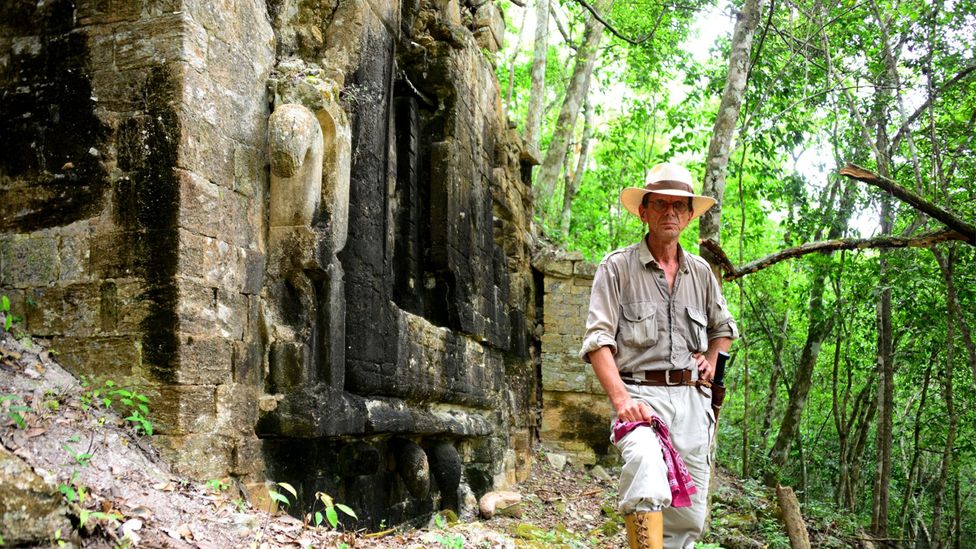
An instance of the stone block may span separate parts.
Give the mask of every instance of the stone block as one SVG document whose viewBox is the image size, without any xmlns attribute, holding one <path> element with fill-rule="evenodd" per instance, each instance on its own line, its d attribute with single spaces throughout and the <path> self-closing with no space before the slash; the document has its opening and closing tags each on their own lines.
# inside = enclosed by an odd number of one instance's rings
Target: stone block
<svg viewBox="0 0 976 549">
<path fill-rule="evenodd" d="M 232 191 L 224 191 L 220 205 L 220 231 L 221 239 L 232 245 L 244 248 L 255 241 L 255 227 L 259 225 L 259 221 L 256 216 L 252 216 L 251 205 L 251 198 Z"/>
<path fill-rule="evenodd" d="M 245 261 L 245 251 L 241 248 L 217 239 L 198 235 L 180 228 L 179 234 L 180 244 L 179 249 L 178 274 L 206 286 L 233 291 L 243 291 L 246 282 L 247 268 Z"/>
<path fill-rule="evenodd" d="M 120 71 L 155 67 L 162 63 L 177 61 L 189 61 L 183 49 L 183 36 L 185 32 L 185 22 L 181 10 L 171 14 L 137 22 L 125 26 L 116 33 L 114 54 L 115 68 Z"/>
<path fill-rule="evenodd" d="M 574 276 L 582 278 L 587 278 L 591 279 L 595 276 L 597 265 L 591 262 L 579 260 L 581 261 L 574 261 L 573 266 L 573 272 Z"/>
<path fill-rule="evenodd" d="M 216 388 L 216 422 L 214 426 L 214 432 L 222 436 L 245 436 L 254 432 L 254 426 L 257 422 L 258 416 L 258 389 L 253 385 L 249 385 L 233 383 L 226 383 Z"/>
<path fill-rule="evenodd" d="M 85 375 L 112 378 L 117 380 L 131 376 L 134 368 L 141 364 L 141 344 L 136 338 L 128 336 L 100 336 L 96 337 L 54 337 L 50 346 L 58 352 L 58 360 L 67 369 L 77 376 Z"/>
<path fill-rule="evenodd" d="M 63 335 L 76 336 L 93 335 L 99 328 L 100 289 L 98 285 L 93 283 L 81 283 L 62 287 L 35 288 L 28 293 L 26 316 L 27 326 L 34 335 L 45 336 Z"/>
<path fill-rule="evenodd" d="M 310 358 L 310 351 L 305 345 L 289 342 L 275 342 L 271 344 L 269 355 L 269 393 L 282 393 L 294 388 L 305 382 L 308 376 L 307 368 Z"/>
<path fill-rule="evenodd" d="M 38 286 L 52 284 L 59 279 L 60 263 L 58 249 L 58 237 L 52 236 L 2 235 L 0 239 L 0 263 L 3 269 L 0 273 L 0 277 L 6 285 L 18 287 Z"/>
<path fill-rule="evenodd" d="M 62 229 L 59 256 L 60 261 L 59 282 L 63 283 L 84 282 L 90 281 L 91 277 L 88 268 L 90 254 L 92 233 L 90 224 L 86 222 L 72 224 Z"/>
<path fill-rule="evenodd" d="M 263 454 L 263 442 L 255 436 L 251 436 L 243 437 L 236 440 L 232 451 L 232 465 L 231 474 L 239 476 L 255 476 L 262 475 L 266 469 Z"/>
<path fill-rule="evenodd" d="M 138 279 L 125 280 L 121 279 L 115 282 L 116 287 L 114 301 L 103 290 L 100 315 L 102 323 L 101 330 L 106 333 L 129 334 L 138 334 L 142 332 L 142 323 L 151 313 L 152 303 L 145 298 L 146 287 L 143 281 Z M 114 328 L 111 323 L 114 319 Z"/>
<path fill-rule="evenodd" d="M 180 109 L 179 122 L 183 130 L 180 134 L 180 142 L 178 147 L 177 167 L 193 172 L 219 186 L 229 188 L 233 185 L 234 173 L 233 155 L 234 142 L 223 134 L 220 128 L 199 117 L 197 112 Z"/>
<path fill-rule="evenodd" d="M 263 378 L 263 355 L 261 345 L 256 343 L 249 343 L 242 341 L 235 341 L 233 344 L 233 357 L 232 361 L 233 373 L 233 382 L 241 384 L 249 384 L 255 386 L 261 386 Z"/>
<path fill-rule="evenodd" d="M 221 220 L 219 207 L 221 188 L 195 173 L 184 170 L 177 170 L 180 186 L 180 199 L 179 222 L 180 227 L 196 234 L 213 238 L 217 238 L 220 231 Z"/>
<path fill-rule="evenodd" d="M 191 386 L 172 385 L 158 387 L 158 398 L 152 399 L 151 418 L 157 427 L 157 431 L 162 435 L 183 435 L 193 433 L 210 433 L 215 422 L 216 415 L 215 394 L 215 388 L 211 386 Z"/>
<path fill-rule="evenodd" d="M 183 333 L 198 335 L 211 335 L 216 318 L 217 289 L 207 285 L 187 280 L 181 280 L 179 286 L 179 299 L 177 305 L 177 311 L 180 329 Z"/>
<path fill-rule="evenodd" d="M 165 459 L 170 463 L 175 473 L 186 476 L 201 482 L 211 479 L 227 476 L 233 467 L 232 451 L 234 446 L 232 440 L 207 434 L 192 434 L 188 435 L 159 435 L 154 437 L 154 441 Z"/>
<path fill-rule="evenodd" d="M 234 181 L 232 189 L 245 197 L 252 198 L 261 194 L 267 179 L 266 165 L 268 161 L 265 152 L 259 148 L 254 148 L 238 144 L 234 150 Z"/>
<path fill-rule="evenodd" d="M 178 383 L 190 385 L 215 385 L 227 383 L 232 380 L 232 344 L 229 340 L 218 337 L 207 338 L 193 335 L 181 334 L 181 343 L 179 349 L 179 369 L 176 373 L 176 379 Z"/>
</svg>

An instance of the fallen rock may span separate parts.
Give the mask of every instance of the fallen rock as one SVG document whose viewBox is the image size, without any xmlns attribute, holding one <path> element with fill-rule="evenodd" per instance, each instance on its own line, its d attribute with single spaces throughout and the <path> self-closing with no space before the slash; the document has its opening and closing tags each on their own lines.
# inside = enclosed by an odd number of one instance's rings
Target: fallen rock
<svg viewBox="0 0 976 549">
<path fill-rule="evenodd" d="M 521 518 L 521 507 L 520 505 L 522 497 L 520 493 L 509 491 L 494 491 L 486 494 L 479 500 L 479 507 L 482 517 L 489 519 L 496 515 Z"/>
<path fill-rule="evenodd" d="M 553 469 L 557 471 L 561 471 L 565 466 L 568 460 L 567 456 L 562 454 L 554 453 L 547 453 L 546 455 L 548 462 Z"/>
<path fill-rule="evenodd" d="M 0 445 L 0 530 L 3 534 L 3 543 L 13 546 L 40 544 L 47 544 L 54 533 L 59 530 L 64 537 L 70 535 L 72 530 L 62 496 L 56 487 L 47 483 L 31 469 L 29 465 Z"/>
<path fill-rule="evenodd" d="M 601 481 L 608 482 L 612 481 L 612 479 L 608 472 L 600 465 L 595 465 L 590 472 L 593 477 Z"/>
</svg>

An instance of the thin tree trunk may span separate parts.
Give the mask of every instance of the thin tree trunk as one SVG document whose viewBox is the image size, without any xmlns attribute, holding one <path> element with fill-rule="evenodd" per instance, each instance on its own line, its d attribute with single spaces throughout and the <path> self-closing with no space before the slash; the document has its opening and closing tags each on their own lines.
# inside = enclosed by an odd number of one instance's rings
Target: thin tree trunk
<svg viewBox="0 0 976 549">
<path fill-rule="evenodd" d="M 876 463 L 878 464 L 872 509 L 872 533 L 881 539 L 888 536 L 888 511 L 892 461 L 891 454 L 893 418 L 894 372 L 893 360 L 890 275 L 888 263 L 888 253 L 883 251 L 880 258 L 879 285 L 882 289 L 879 297 L 878 316 L 877 356 L 879 387 L 878 424 L 876 434 Z M 892 209 L 890 197 L 882 198 L 881 219 L 882 234 L 890 234 L 892 227 Z M 884 150 L 880 145 L 878 150 Z"/>
<path fill-rule="evenodd" d="M 581 183 L 588 159 L 590 146 L 595 120 L 595 111 L 592 101 L 592 94 L 587 94 L 584 106 L 584 125 L 580 145 L 580 150 L 576 168 L 571 178 L 564 187 L 564 192 L 560 226 L 562 235 L 568 239 L 570 227 L 572 203 Z"/>
<path fill-rule="evenodd" d="M 702 194 L 713 197 L 717 202 L 700 218 L 699 235 L 701 240 L 711 240 L 720 244 L 720 233 L 721 211 L 725 186 L 725 173 L 731 151 L 740 110 L 747 85 L 751 51 L 753 38 L 761 16 L 761 0 L 745 0 L 742 9 L 738 12 L 731 43 L 727 80 L 720 103 L 708 149 Z M 712 266 L 717 278 L 722 279 L 716 263 L 706 252 L 702 253 Z"/>
<path fill-rule="evenodd" d="M 547 61 L 548 44 L 549 0 L 537 0 L 535 6 L 535 15 L 536 21 L 531 78 L 530 92 L 525 131 L 525 140 L 530 152 L 538 158 L 539 137 L 545 101 L 545 73 Z"/>
<path fill-rule="evenodd" d="M 522 9 L 522 16 L 518 36 L 519 38 L 517 47 L 513 48 L 512 54 L 508 61 L 509 70 L 508 77 L 508 82 L 505 101 L 506 106 L 510 108 L 514 89 L 514 83 L 516 60 L 521 49 L 521 37 L 526 23 L 528 11 L 527 9 Z"/>
<path fill-rule="evenodd" d="M 576 120 L 589 88 L 592 71 L 596 61 L 598 47 L 603 35 L 603 25 L 591 14 L 586 23 L 582 47 L 579 48 L 573 72 L 558 117 L 554 132 L 536 181 L 538 190 L 536 197 L 538 202 L 544 204 L 550 203 L 563 162 L 567 152 L 568 144 L 576 126 Z M 543 206 L 542 212 L 549 210 Z"/>
<path fill-rule="evenodd" d="M 918 411 L 915 416 L 915 424 L 913 432 L 913 449 L 912 456 L 909 468 L 909 475 L 907 480 L 899 516 L 902 517 L 901 531 L 905 531 L 909 514 L 908 513 L 908 506 L 913 496 L 914 484 L 919 474 L 919 461 L 921 454 L 921 446 L 920 446 L 922 423 L 922 415 L 925 407 L 931 375 L 931 364 L 935 359 L 934 355 L 924 373 L 922 391 Z"/>
<path fill-rule="evenodd" d="M 943 392 L 947 415 L 949 422 L 944 450 L 942 455 L 941 466 L 933 503 L 931 536 L 937 547 L 941 548 L 946 546 L 942 525 L 944 506 L 949 474 L 952 466 L 953 450 L 958 423 L 953 397 L 953 384 L 955 329 L 956 323 L 955 310 L 947 295 L 947 325 L 946 336 L 947 342 L 945 375 Z M 953 275 L 954 259 L 953 251 L 951 247 L 948 256 L 944 256 L 937 250 L 933 249 L 933 253 L 936 257 L 945 281 L 951 280 Z"/>
<path fill-rule="evenodd" d="M 827 275 L 824 269 L 816 273 L 810 292 L 809 309 L 809 326 L 806 340 L 795 373 L 789 400 L 780 427 L 777 437 L 770 452 L 770 465 L 765 475 L 765 481 L 770 486 L 775 486 L 778 482 L 780 471 L 787 461 L 790 446 L 799 427 L 801 418 L 812 383 L 813 371 L 817 361 L 822 344 L 832 329 L 833 314 L 824 310 L 823 300 Z M 834 217 L 829 224 L 828 238 L 836 239 L 846 230 L 848 221 L 853 209 L 854 198 L 853 187 L 848 182 Z"/>
</svg>

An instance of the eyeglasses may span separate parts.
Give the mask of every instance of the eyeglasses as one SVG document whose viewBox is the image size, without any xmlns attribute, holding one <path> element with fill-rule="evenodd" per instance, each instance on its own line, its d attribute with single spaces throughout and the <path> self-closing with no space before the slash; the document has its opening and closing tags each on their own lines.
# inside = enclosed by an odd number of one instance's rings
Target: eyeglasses
<svg viewBox="0 0 976 549">
<path fill-rule="evenodd" d="M 675 201 L 673 202 L 661 199 L 648 200 L 648 207 L 658 213 L 666 213 L 670 207 L 678 214 L 683 214 L 689 212 L 689 207 L 688 200 Z"/>
</svg>

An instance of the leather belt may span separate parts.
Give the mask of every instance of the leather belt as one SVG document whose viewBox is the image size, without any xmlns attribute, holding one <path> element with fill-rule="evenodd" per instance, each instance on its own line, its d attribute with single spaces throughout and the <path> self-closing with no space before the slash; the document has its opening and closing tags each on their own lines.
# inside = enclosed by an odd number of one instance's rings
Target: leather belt
<svg viewBox="0 0 976 549">
<path fill-rule="evenodd" d="M 679 370 L 662 370 L 646 371 L 634 373 L 621 373 L 620 375 L 623 382 L 627 384 L 647 386 L 704 386 L 708 387 L 712 384 L 706 381 L 695 380 L 693 374 L 692 370 L 685 369 Z"/>
</svg>

